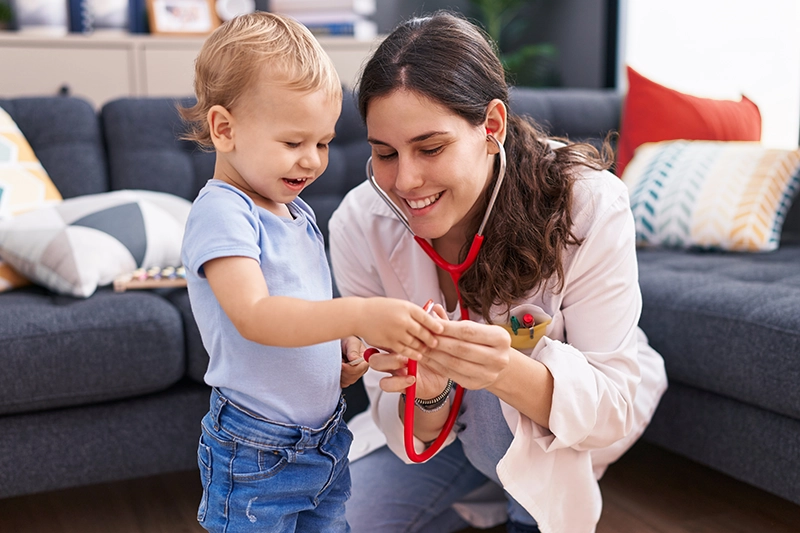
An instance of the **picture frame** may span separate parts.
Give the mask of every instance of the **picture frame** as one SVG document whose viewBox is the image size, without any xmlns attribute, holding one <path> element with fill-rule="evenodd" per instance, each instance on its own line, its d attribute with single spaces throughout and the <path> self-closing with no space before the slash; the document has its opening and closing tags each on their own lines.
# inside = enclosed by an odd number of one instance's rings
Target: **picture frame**
<svg viewBox="0 0 800 533">
<path fill-rule="evenodd" d="M 215 0 L 147 0 L 148 19 L 150 27 L 150 33 L 157 35 L 173 35 L 196 36 L 207 35 L 213 31 L 220 23 L 215 7 Z"/>
</svg>

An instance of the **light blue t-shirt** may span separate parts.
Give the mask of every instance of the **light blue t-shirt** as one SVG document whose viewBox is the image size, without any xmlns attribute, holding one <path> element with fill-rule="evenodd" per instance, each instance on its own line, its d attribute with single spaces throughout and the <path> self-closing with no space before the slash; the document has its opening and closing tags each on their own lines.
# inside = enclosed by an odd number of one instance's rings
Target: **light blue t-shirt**
<svg viewBox="0 0 800 533">
<path fill-rule="evenodd" d="M 188 218 L 183 242 L 182 259 L 186 269 L 191 306 L 210 360 L 204 380 L 233 401 L 274 421 L 302 425 L 314 428 L 321 427 L 336 409 L 340 395 L 341 352 L 338 340 L 295 349 L 262 345 L 245 339 L 240 335 L 217 301 L 204 275 L 203 264 L 214 258 L 234 256 L 250 257 L 258 261 L 265 278 L 270 295 L 280 295 L 315 301 L 332 299 L 332 283 L 321 234 L 311 208 L 299 198 L 288 205 L 293 219 L 283 218 L 255 205 L 243 192 L 221 181 L 212 178 L 200 192 L 193 204 Z M 308 317 L 307 326 L 310 330 L 322 317 Z"/>
</svg>

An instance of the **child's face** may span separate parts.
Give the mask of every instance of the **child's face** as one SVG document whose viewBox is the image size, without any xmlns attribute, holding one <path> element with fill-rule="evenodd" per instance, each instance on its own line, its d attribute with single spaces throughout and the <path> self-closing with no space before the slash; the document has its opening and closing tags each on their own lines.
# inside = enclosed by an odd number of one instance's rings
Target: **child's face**
<svg viewBox="0 0 800 533">
<path fill-rule="evenodd" d="M 279 214 L 285 214 L 284 204 L 291 202 L 326 169 L 328 162 L 328 145 L 334 137 L 334 129 L 341 111 L 341 102 L 322 90 L 303 92 L 275 85 L 259 83 L 240 100 L 231 113 L 234 150 L 224 155 L 227 162 L 222 168 L 229 179 L 251 197 L 259 205 Z"/>
</svg>

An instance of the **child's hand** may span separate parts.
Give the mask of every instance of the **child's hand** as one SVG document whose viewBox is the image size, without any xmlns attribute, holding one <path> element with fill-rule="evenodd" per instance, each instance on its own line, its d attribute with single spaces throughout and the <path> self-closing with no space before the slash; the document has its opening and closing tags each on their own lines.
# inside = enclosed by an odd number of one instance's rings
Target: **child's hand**
<svg viewBox="0 0 800 533">
<path fill-rule="evenodd" d="M 353 384 L 364 375 L 369 368 L 368 363 L 364 360 L 363 355 L 366 348 L 360 340 L 356 337 L 347 337 L 341 341 L 343 361 L 341 367 L 341 373 L 340 384 L 342 388 L 346 388 Z"/>
<path fill-rule="evenodd" d="M 426 313 L 421 306 L 402 300 L 390 298 L 368 298 L 363 301 L 357 334 L 373 346 L 394 353 L 416 360 L 422 359 L 422 352 L 429 348 L 435 348 L 437 344 L 436 334 L 440 334 L 444 330 L 440 320 Z"/>
<path fill-rule="evenodd" d="M 430 398 L 435 396 L 443 390 L 447 381 L 447 376 L 430 369 L 425 363 L 432 359 L 427 357 L 417 367 L 416 379 L 408 374 L 408 365 L 407 358 L 391 353 L 378 352 L 369 358 L 370 367 L 375 370 L 391 374 L 391 376 L 385 377 L 380 380 L 380 388 L 387 392 L 401 392 L 416 381 L 416 395 L 421 398 Z M 433 308 L 434 315 L 445 321 L 449 320 L 441 305 L 437 304 Z M 436 350 L 431 350 L 428 355 L 436 356 Z"/>
</svg>

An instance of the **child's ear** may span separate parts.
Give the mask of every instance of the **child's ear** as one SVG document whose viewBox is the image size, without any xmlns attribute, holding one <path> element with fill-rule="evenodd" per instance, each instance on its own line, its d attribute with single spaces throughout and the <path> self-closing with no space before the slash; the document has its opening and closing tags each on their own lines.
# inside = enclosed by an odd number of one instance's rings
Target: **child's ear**
<svg viewBox="0 0 800 533">
<path fill-rule="evenodd" d="M 219 152 L 229 152 L 235 148 L 233 129 L 233 117 L 227 109 L 220 105 L 214 105 L 208 110 L 207 119 L 211 138 L 215 148 Z"/>
</svg>

